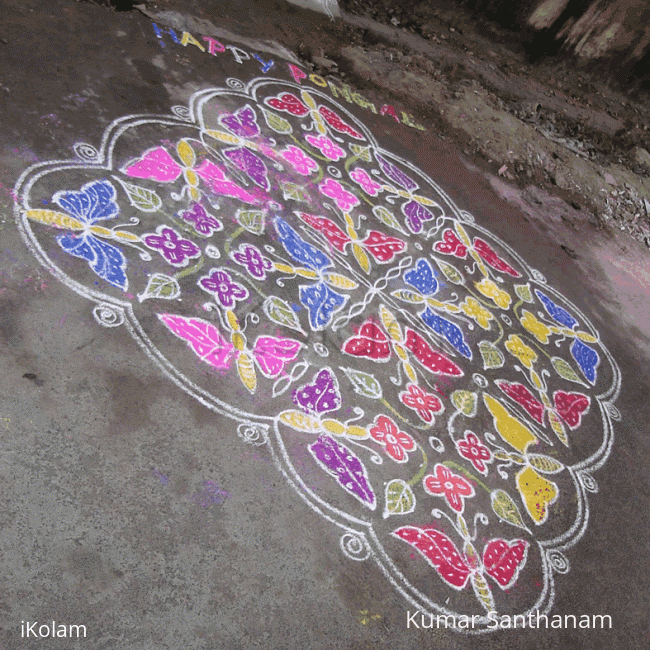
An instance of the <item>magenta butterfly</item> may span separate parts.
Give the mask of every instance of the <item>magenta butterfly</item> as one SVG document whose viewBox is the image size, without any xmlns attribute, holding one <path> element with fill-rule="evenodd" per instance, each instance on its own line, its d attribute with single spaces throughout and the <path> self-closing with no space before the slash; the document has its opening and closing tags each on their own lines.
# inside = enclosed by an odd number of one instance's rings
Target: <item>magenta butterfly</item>
<svg viewBox="0 0 650 650">
<path fill-rule="evenodd" d="M 491 590 L 485 576 L 489 576 L 503 590 L 510 589 L 516 582 L 520 573 L 526 562 L 529 542 L 519 539 L 508 541 L 500 538 L 489 540 L 486 544 L 480 558 L 469 539 L 465 540 L 463 551 L 459 551 L 452 540 L 444 534 L 432 527 L 404 526 L 393 531 L 392 535 L 403 540 L 418 550 L 421 554 L 447 584 L 458 590 L 465 588 L 470 581 L 476 596 L 488 612 L 494 610 L 495 605 Z"/>
<path fill-rule="evenodd" d="M 186 342 L 195 354 L 203 361 L 218 369 L 227 370 L 235 360 L 240 377 L 250 392 L 255 392 L 256 380 L 252 361 L 266 378 L 276 378 L 283 372 L 285 365 L 297 357 L 302 344 L 295 340 L 270 336 L 258 336 L 252 350 L 246 349 L 246 340 L 236 325 L 231 332 L 231 341 L 227 340 L 212 323 L 199 318 L 191 318 L 170 314 L 158 314 L 161 320 L 171 332 Z"/>
<path fill-rule="evenodd" d="M 323 120 L 335 131 L 349 135 L 354 138 L 362 140 L 364 136 L 342 120 L 342 118 L 330 109 L 322 105 L 317 108 L 315 103 L 311 96 L 303 90 L 301 95 L 304 102 L 299 99 L 296 95 L 289 93 L 284 93 L 278 96 L 265 99 L 265 103 L 269 106 L 278 110 L 286 112 L 299 117 L 303 117 L 310 113 L 316 124 L 319 131 L 324 134 L 325 129 L 323 124 Z"/>
</svg>

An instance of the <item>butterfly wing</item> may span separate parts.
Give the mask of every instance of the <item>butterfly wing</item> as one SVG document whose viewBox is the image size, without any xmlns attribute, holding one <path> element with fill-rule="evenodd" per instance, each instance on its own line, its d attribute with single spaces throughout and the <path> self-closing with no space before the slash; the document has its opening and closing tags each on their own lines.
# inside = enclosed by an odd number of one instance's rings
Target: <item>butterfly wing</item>
<svg viewBox="0 0 650 650">
<path fill-rule="evenodd" d="M 315 270 L 322 270 L 333 265 L 331 260 L 323 253 L 307 242 L 284 220 L 280 217 L 277 217 L 274 223 L 281 242 L 283 246 L 290 256 L 297 262 L 302 265 Z"/>
<path fill-rule="evenodd" d="M 328 241 L 337 251 L 344 252 L 346 246 L 351 240 L 349 236 L 336 224 L 332 221 L 322 216 L 316 216 L 305 213 L 298 213 L 301 219 L 320 232 L 324 234 Z"/>
<path fill-rule="evenodd" d="M 303 285 L 299 287 L 299 296 L 302 303 L 308 310 L 309 316 L 309 320 L 312 330 L 321 330 L 328 326 L 334 314 L 341 309 L 349 297 L 338 293 L 329 287 L 323 280 L 316 284 L 307 286 Z"/>
<path fill-rule="evenodd" d="M 278 110 L 286 112 L 299 117 L 302 117 L 309 113 L 309 108 L 299 99 L 294 95 L 290 93 L 285 93 L 275 97 L 265 99 L 265 103 L 269 106 Z"/>
<path fill-rule="evenodd" d="M 435 294 L 438 289 L 438 283 L 436 279 L 437 274 L 430 261 L 424 258 L 420 258 L 416 263 L 414 267 L 404 273 L 404 281 L 414 287 L 422 294 L 426 296 Z"/>
<path fill-rule="evenodd" d="M 538 289 L 535 289 L 535 293 L 542 303 L 546 311 L 554 320 L 572 330 L 579 322 L 567 311 L 555 303 L 544 293 Z"/>
<path fill-rule="evenodd" d="M 331 128 L 340 133 L 344 133 L 352 137 L 360 140 L 364 139 L 363 135 L 351 127 L 345 122 L 335 112 L 324 106 L 319 106 L 319 113 Z"/>
<path fill-rule="evenodd" d="M 429 564 L 434 567 L 442 579 L 449 585 L 459 590 L 466 586 L 472 570 L 451 539 L 441 532 L 429 527 L 404 526 L 393 531 L 392 535 L 406 542 L 419 551 Z"/>
<path fill-rule="evenodd" d="M 543 424 L 545 409 L 544 405 L 535 397 L 527 387 L 522 384 L 509 382 L 502 380 L 496 380 L 498 386 L 502 391 L 526 410 L 532 418 L 536 420 L 539 424 Z"/>
<path fill-rule="evenodd" d="M 380 165 L 382 170 L 386 176 L 392 180 L 400 186 L 408 191 L 412 191 L 418 188 L 418 184 L 409 177 L 397 167 L 378 154 L 374 154 Z"/>
<path fill-rule="evenodd" d="M 269 189 L 268 170 L 264 162 L 261 158 L 245 147 L 223 150 L 224 155 L 242 171 L 257 185 L 266 191 Z"/>
<path fill-rule="evenodd" d="M 428 306 L 425 311 L 419 314 L 423 321 L 437 333 L 441 335 L 463 356 L 471 360 L 472 358 L 472 352 L 465 340 L 463 332 L 457 325 L 433 312 Z"/>
<path fill-rule="evenodd" d="M 434 215 L 430 211 L 415 200 L 412 200 L 401 206 L 402 211 L 406 217 L 406 224 L 413 233 L 419 233 L 422 229 L 423 222 L 433 219 Z"/>
<path fill-rule="evenodd" d="M 272 378 L 277 377 L 283 371 L 286 364 L 294 360 L 297 356 L 302 345 L 296 340 L 269 336 L 261 336 L 256 339 L 253 350 L 253 354 L 256 362 L 260 370 L 265 377 Z"/>
<path fill-rule="evenodd" d="M 407 327 L 405 345 L 414 355 L 423 366 L 433 373 L 452 376 L 461 376 L 465 373 L 459 367 L 444 355 L 434 351 L 424 338 L 410 328 Z"/>
<path fill-rule="evenodd" d="M 185 341 L 195 354 L 203 361 L 219 369 L 226 369 L 230 367 L 235 351 L 233 345 L 224 338 L 212 323 L 198 318 L 187 318 L 182 316 L 170 314 L 159 314 L 159 317 L 166 327 L 178 337 Z"/>
<path fill-rule="evenodd" d="M 453 255 L 458 258 L 465 259 L 468 249 L 461 241 L 452 229 L 446 229 L 443 234 L 443 241 L 440 241 L 435 244 L 434 248 L 437 252 L 448 255 Z"/>
<path fill-rule="evenodd" d="M 145 152 L 139 159 L 132 163 L 125 166 L 122 170 L 126 175 L 137 178 L 148 179 L 166 183 L 176 181 L 182 173 L 183 169 L 169 153 L 164 147 L 156 147 Z"/>
<path fill-rule="evenodd" d="M 128 280 L 125 272 L 126 266 L 126 259 L 122 252 L 116 247 L 95 237 L 88 233 L 79 235 L 69 234 L 56 237 L 57 241 L 63 250 L 73 256 L 86 260 L 91 268 L 97 275 L 111 284 L 125 291 L 128 285 Z"/>
<path fill-rule="evenodd" d="M 249 204 L 255 204 L 259 201 L 248 192 L 229 179 L 220 167 L 209 160 L 205 159 L 195 170 L 196 174 L 204 180 L 215 194 L 223 195 L 237 198 Z"/>
<path fill-rule="evenodd" d="M 53 201 L 64 210 L 85 224 L 92 224 L 98 221 L 115 218 L 119 212 L 119 207 L 116 202 L 116 189 L 107 179 L 100 181 L 94 181 L 83 185 L 80 191 L 60 191 L 54 194 Z"/>
<path fill-rule="evenodd" d="M 256 116 L 252 107 L 248 104 L 233 114 L 228 114 L 219 118 L 219 123 L 236 135 L 242 138 L 250 138 L 260 134 L 260 129 L 256 121 Z"/>
<path fill-rule="evenodd" d="M 485 241 L 479 238 L 474 238 L 474 248 L 484 261 L 493 268 L 508 274 L 515 278 L 520 277 L 521 274 L 499 257 L 492 247 Z"/>
<path fill-rule="evenodd" d="M 391 355 L 391 351 L 387 336 L 372 319 L 367 319 L 358 330 L 356 335 L 349 338 L 343 345 L 343 352 L 353 356 L 370 358 L 376 361 L 386 361 Z"/>
<path fill-rule="evenodd" d="M 319 415 L 329 412 L 338 410 L 341 406 L 342 401 L 338 381 L 336 377 L 330 368 L 322 368 L 315 376 L 312 382 L 305 385 L 293 391 L 292 398 L 295 404 L 308 414 Z"/>
</svg>

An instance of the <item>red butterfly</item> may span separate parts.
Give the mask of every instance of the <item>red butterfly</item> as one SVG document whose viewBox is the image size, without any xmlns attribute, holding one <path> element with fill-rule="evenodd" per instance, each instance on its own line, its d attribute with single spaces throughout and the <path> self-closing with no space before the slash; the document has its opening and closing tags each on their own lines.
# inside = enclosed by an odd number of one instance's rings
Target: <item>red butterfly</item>
<svg viewBox="0 0 650 650">
<path fill-rule="evenodd" d="M 445 356 L 433 350 L 427 341 L 415 331 L 407 327 L 404 335 L 395 317 L 385 306 L 380 305 L 380 318 L 389 336 L 371 318 L 365 321 L 358 329 L 355 336 L 351 337 L 344 343 L 342 348 L 343 352 L 353 356 L 370 358 L 376 361 L 385 362 L 391 357 L 393 350 L 400 359 L 406 374 L 412 382 L 417 383 L 417 377 L 414 369 L 409 360 L 408 349 L 424 367 L 433 373 L 452 376 L 460 376 L 464 374 L 458 366 Z"/>
<path fill-rule="evenodd" d="M 522 276 L 514 268 L 501 259 L 488 243 L 478 237 L 474 238 L 473 245 L 469 237 L 460 224 L 455 224 L 455 231 L 451 229 L 446 229 L 443 233 L 443 240 L 436 243 L 434 248 L 437 252 L 448 255 L 453 255 L 465 260 L 468 250 L 480 267 L 484 261 L 493 268 L 508 274 L 515 278 Z M 484 275 L 488 276 L 485 271 Z"/>
<path fill-rule="evenodd" d="M 553 394 L 554 410 L 573 431 L 580 426 L 582 417 L 588 410 L 590 405 L 590 398 L 586 395 L 574 392 L 569 393 L 562 391 L 557 391 Z M 544 424 L 544 415 L 547 410 L 551 418 L 551 411 L 550 404 L 545 404 L 538 400 L 527 387 L 519 383 L 513 383 L 502 380 L 495 381 L 500 389 L 512 399 L 518 403 L 540 424 Z"/>
<path fill-rule="evenodd" d="M 283 93 L 276 97 L 265 99 L 265 103 L 275 109 L 286 112 L 299 117 L 303 117 L 310 113 L 316 124 L 316 128 L 320 133 L 325 134 L 326 130 L 323 120 L 333 129 L 338 132 L 347 134 L 354 138 L 363 140 L 364 136 L 341 119 L 341 117 L 325 106 L 317 106 L 311 95 L 305 91 L 301 91 L 302 102 L 296 95 L 289 93 Z"/>
<path fill-rule="evenodd" d="M 499 538 L 488 541 L 485 546 L 481 557 L 479 557 L 470 540 L 466 537 L 463 552 L 459 551 L 452 540 L 444 534 L 432 527 L 404 526 L 393 531 L 392 535 L 405 541 L 418 550 L 446 583 L 458 590 L 465 588 L 470 580 L 477 596 L 487 611 L 494 611 L 494 601 L 490 587 L 484 575 L 493 579 L 502 590 L 510 589 L 516 582 L 519 574 L 526 562 L 529 542 L 519 539 L 508 541 Z"/>
<path fill-rule="evenodd" d="M 371 254 L 378 263 L 386 263 L 391 261 L 396 254 L 401 252 L 408 246 L 405 242 L 395 237 L 385 235 L 375 230 L 368 231 L 365 239 L 360 241 L 353 224 L 352 219 L 348 213 L 344 214 L 347 227 L 347 233 L 331 220 L 321 216 L 316 216 L 299 212 L 299 217 L 315 229 L 324 234 L 331 245 L 340 252 L 345 252 L 346 247 L 351 243 L 354 256 L 367 274 L 370 270 L 370 263 L 365 251 Z"/>
</svg>

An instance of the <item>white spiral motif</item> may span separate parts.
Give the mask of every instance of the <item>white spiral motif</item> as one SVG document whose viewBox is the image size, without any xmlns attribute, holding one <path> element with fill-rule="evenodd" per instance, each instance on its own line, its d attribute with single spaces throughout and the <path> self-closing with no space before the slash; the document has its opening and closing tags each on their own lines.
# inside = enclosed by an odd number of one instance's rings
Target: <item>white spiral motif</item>
<svg viewBox="0 0 650 650">
<path fill-rule="evenodd" d="M 569 562 L 565 555 L 558 551 L 554 550 L 547 553 L 547 557 L 550 564 L 553 570 L 557 573 L 564 574 L 568 573 L 570 567 Z"/>
<path fill-rule="evenodd" d="M 357 561 L 365 561 L 370 555 L 370 548 L 362 535 L 348 532 L 342 535 L 340 539 L 340 547 L 344 554 L 350 559 Z"/>
<path fill-rule="evenodd" d="M 124 321 L 124 313 L 122 309 L 106 303 L 100 303 L 93 310 L 93 315 L 96 321 L 101 325 L 105 327 L 119 327 Z"/>
<path fill-rule="evenodd" d="M 268 428 L 262 425 L 249 422 L 246 422 L 239 425 L 237 429 L 237 432 L 240 438 L 246 443 L 258 446 L 266 444 L 268 440 Z"/>
<path fill-rule="evenodd" d="M 598 485 L 595 479 L 591 475 L 586 472 L 579 472 L 578 475 L 580 481 L 584 488 L 589 492 L 594 493 L 598 493 Z"/>
<path fill-rule="evenodd" d="M 176 105 L 171 108 L 172 113 L 177 117 L 186 121 L 192 121 L 191 111 L 185 106 Z"/>
<path fill-rule="evenodd" d="M 89 144 L 84 142 L 80 142 L 75 144 L 73 148 L 76 156 L 85 162 L 96 162 L 99 158 L 99 153 L 96 148 Z"/>
</svg>

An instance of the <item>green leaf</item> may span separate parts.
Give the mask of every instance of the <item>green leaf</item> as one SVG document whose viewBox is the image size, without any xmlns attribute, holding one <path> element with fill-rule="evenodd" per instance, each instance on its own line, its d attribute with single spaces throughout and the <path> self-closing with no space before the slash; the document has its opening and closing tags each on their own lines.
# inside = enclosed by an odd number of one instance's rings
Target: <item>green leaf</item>
<svg viewBox="0 0 650 650">
<path fill-rule="evenodd" d="M 355 144 L 351 144 L 350 147 L 351 151 L 362 159 L 370 163 L 372 160 L 370 152 L 370 147 L 367 146 L 363 147 L 359 145 Z"/>
<path fill-rule="evenodd" d="M 523 519 L 517 506 L 510 496 L 504 490 L 495 490 L 490 494 L 492 508 L 496 515 L 503 521 L 517 527 L 529 531 L 525 525 Z"/>
<path fill-rule="evenodd" d="M 564 469 L 564 465 L 555 459 L 541 454 L 531 454 L 527 457 L 530 464 L 536 469 L 544 473 L 558 473 Z"/>
<path fill-rule="evenodd" d="M 382 391 L 381 384 L 376 380 L 374 376 L 366 373 L 349 368 L 341 368 L 353 384 L 354 391 L 358 394 L 373 399 L 382 399 Z"/>
<path fill-rule="evenodd" d="M 239 210 L 236 214 L 236 219 L 238 223 L 248 231 L 254 234 L 263 234 L 265 227 L 264 213 L 260 211 L 245 211 Z"/>
<path fill-rule="evenodd" d="M 285 200 L 290 199 L 300 202 L 307 202 L 309 198 L 307 193 L 302 186 L 293 183 L 285 182 L 280 182 L 283 193 L 283 197 Z"/>
<path fill-rule="evenodd" d="M 267 126 L 274 131 L 281 134 L 288 134 L 292 132 L 292 128 L 289 122 L 273 113 L 264 109 L 262 109 Z"/>
<path fill-rule="evenodd" d="M 524 301 L 529 303 L 533 303 L 533 297 L 530 288 L 528 284 L 524 285 L 515 285 L 515 291 L 518 296 Z"/>
<path fill-rule="evenodd" d="M 393 479 L 386 484 L 385 493 L 385 507 L 383 517 L 386 518 L 391 515 L 402 515 L 411 513 L 415 510 L 416 500 L 414 493 L 408 483 L 401 479 Z"/>
<path fill-rule="evenodd" d="M 442 272 L 449 281 L 455 284 L 461 285 L 465 283 L 462 275 L 456 268 L 449 264 L 443 261 L 435 259 L 435 261 Z"/>
<path fill-rule="evenodd" d="M 390 294 L 403 301 L 413 304 L 420 304 L 424 302 L 424 298 L 420 294 L 407 290 L 396 290 Z"/>
<path fill-rule="evenodd" d="M 296 314 L 289 304 L 280 298 L 275 296 L 270 296 L 263 302 L 263 309 L 268 318 L 274 322 L 305 334 L 304 330 L 300 327 L 300 322 Z"/>
<path fill-rule="evenodd" d="M 559 357 L 553 357 L 551 360 L 552 365 L 558 374 L 565 379 L 577 383 L 584 385 L 580 378 L 573 369 L 569 363 L 565 360 Z"/>
<path fill-rule="evenodd" d="M 133 206 L 144 212 L 156 212 L 161 208 L 162 202 L 156 192 L 140 186 L 124 181 L 117 177 L 113 177 L 119 181 L 127 195 L 130 202 Z"/>
<path fill-rule="evenodd" d="M 503 366 L 505 359 L 503 354 L 491 343 L 487 341 L 481 341 L 479 344 L 479 348 L 484 364 L 484 369 L 494 368 L 498 368 Z"/>
<path fill-rule="evenodd" d="M 145 289 L 141 294 L 137 294 L 140 302 L 151 298 L 174 299 L 180 296 L 180 286 L 175 278 L 163 274 L 157 273 L 151 276 Z"/>
<path fill-rule="evenodd" d="M 374 206 L 373 211 L 374 215 L 383 223 L 388 226 L 404 234 L 406 234 L 398 220 L 394 216 L 391 212 L 382 206 Z"/>
<path fill-rule="evenodd" d="M 469 417 L 475 417 L 477 410 L 477 397 L 476 393 L 464 390 L 456 390 L 451 395 L 452 402 L 458 411 Z"/>
</svg>

